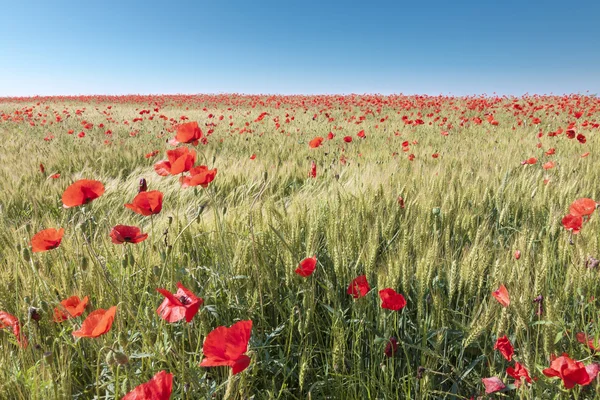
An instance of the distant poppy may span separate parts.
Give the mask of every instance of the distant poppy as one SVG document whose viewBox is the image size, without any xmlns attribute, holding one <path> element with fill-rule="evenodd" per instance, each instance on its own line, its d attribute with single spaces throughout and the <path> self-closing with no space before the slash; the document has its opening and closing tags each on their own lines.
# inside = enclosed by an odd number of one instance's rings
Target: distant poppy
<svg viewBox="0 0 600 400">
<path fill-rule="evenodd" d="M 32 252 L 42 252 L 58 248 L 62 240 L 64 233 L 63 227 L 58 230 L 53 228 L 49 228 L 38 232 L 33 236 L 31 240 Z"/>
<path fill-rule="evenodd" d="M 384 350 L 384 353 L 386 357 L 391 358 L 397 353 L 398 347 L 398 341 L 396 337 L 391 337 L 388 341 Z"/>
<path fill-rule="evenodd" d="M 515 379 L 515 387 L 519 387 L 522 383 L 523 379 L 528 383 L 532 384 L 532 380 L 529 375 L 528 370 L 518 362 L 515 362 L 514 368 L 509 366 L 506 371 L 508 375 Z"/>
<path fill-rule="evenodd" d="M 595 345 L 594 343 L 594 339 L 583 332 L 576 333 L 576 337 L 577 341 L 588 346 L 591 350 L 595 351 L 599 351 L 600 347 Z"/>
<path fill-rule="evenodd" d="M 449 134 L 450 133 L 446 131 L 442 131 L 441 134 L 443 136 L 448 136 Z"/>
<path fill-rule="evenodd" d="M 515 259 L 518 260 L 519 260 L 521 256 L 521 252 L 520 250 L 516 250 L 514 254 Z"/>
<path fill-rule="evenodd" d="M 94 180 L 83 179 L 75 182 L 66 188 L 62 196 L 63 206 L 66 208 L 83 205 L 89 203 L 100 196 L 105 192 L 105 188 L 101 182 Z"/>
<path fill-rule="evenodd" d="M 434 153 L 433 155 L 432 153 L 432 158 L 436 159 L 440 156 L 439 155 L 438 153 Z"/>
<path fill-rule="evenodd" d="M 173 374 L 167 372 L 163 370 L 154 375 L 148 382 L 139 385 L 133 390 L 125 395 L 121 400 L 169 400 L 172 392 L 172 388 Z"/>
<path fill-rule="evenodd" d="M 66 320 L 70 318 L 74 318 L 82 315 L 88 303 L 88 296 L 84 297 L 81 301 L 78 296 L 72 296 L 60 302 L 60 306 L 54 309 L 54 322 L 61 322 Z"/>
<path fill-rule="evenodd" d="M 492 292 L 492 296 L 504 307 L 508 307 L 510 303 L 509 294 L 505 286 L 501 285 L 498 290 Z"/>
<path fill-rule="evenodd" d="M 398 196 L 397 201 L 400 207 L 400 208 L 404 209 L 405 207 L 405 202 L 403 198 L 404 197 Z"/>
<path fill-rule="evenodd" d="M 131 203 L 125 204 L 125 207 L 130 209 L 136 213 L 145 216 L 153 215 L 158 214 L 162 210 L 163 194 L 159 191 L 154 190 L 152 191 L 143 191 L 137 194 Z"/>
<path fill-rule="evenodd" d="M 555 162 L 551 161 L 548 162 L 544 163 L 542 167 L 543 167 L 544 171 L 545 170 L 551 169 L 555 167 Z"/>
<path fill-rule="evenodd" d="M 177 127 L 177 133 L 174 140 L 178 143 L 187 143 L 196 146 L 201 138 L 203 137 L 203 133 L 199 126 L 197 122 L 191 122 L 182 124 Z"/>
<path fill-rule="evenodd" d="M 581 158 L 583 158 L 587 157 L 591 154 L 588 152 L 587 152 L 583 154 L 582 153 Z"/>
<path fill-rule="evenodd" d="M 309 177 L 314 178 L 316 178 L 317 174 L 317 167 L 315 161 L 312 161 L 311 164 L 311 168 L 309 173 Z"/>
<path fill-rule="evenodd" d="M 521 162 L 522 165 L 533 165 L 537 163 L 537 158 L 533 157 L 530 158 L 526 160 Z"/>
<path fill-rule="evenodd" d="M 400 310 L 406 306 L 406 301 L 403 295 L 398 293 L 392 288 L 387 288 L 379 291 L 379 295 L 382 302 L 381 307 L 385 309 L 396 311 Z"/>
<path fill-rule="evenodd" d="M 410 154 L 408 157 L 409 161 L 413 161 L 415 159 L 415 155 L 414 154 Z"/>
<path fill-rule="evenodd" d="M 499 391 L 506 388 L 505 384 L 497 377 L 491 377 L 489 378 L 482 378 L 482 381 L 485 387 L 485 393 L 487 394 L 491 394 Z"/>
<path fill-rule="evenodd" d="M 549 150 L 544 153 L 548 156 L 556 154 L 555 153 L 555 148 L 550 148 Z"/>
<path fill-rule="evenodd" d="M 45 168 L 43 164 L 44 163 L 40 163 L 39 167 L 42 174 L 46 173 L 45 172 Z"/>
<path fill-rule="evenodd" d="M 155 156 L 160 152 L 157 150 L 155 150 L 151 152 L 146 154 L 145 157 L 146 158 L 150 158 Z"/>
<path fill-rule="evenodd" d="M 580 231 L 582 226 L 583 220 L 582 216 L 578 215 L 575 215 L 569 214 L 562 218 L 562 224 L 565 229 L 569 231 L 572 231 L 573 234 L 578 234 Z"/>
<path fill-rule="evenodd" d="M 327 136 L 328 141 L 329 140 L 331 140 L 336 136 L 332 133 L 334 132 L 329 132 Z"/>
<path fill-rule="evenodd" d="M 343 138 L 344 142 L 348 143 L 352 142 L 353 138 L 350 136 L 346 136 Z"/>
<path fill-rule="evenodd" d="M 61 174 L 60 176 L 60 173 L 57 173 L 50 176 L 51 179 L 56 179 L 60 178 Z"/>
<path fill-rule="evenodd" d="M 252 160 L 256 159 L 256 154 L 252 154 L 250 157 L 250 160 Z"/>
<path fill-rule="evenodd" d="M 316 137 L 309 142 L 309 147 L 312 148 L 318 148 L 322 143 L 324 139 L 322 138 L 324 137 Z"/>
<path fill-rule="evenodd" d="M 0 311 L 0 329 L 11 328 L 16 339 L 20 346 L 24 348 L 27 347 L 27 339 L 21 335 L 20 323 L 17 317 L 4 311 Z"/>
<path fill-rule="evenodd" d="M 298 267 L 296 268 L 294 272 L 300 276 L 303 277 L 307 277 L 313 274 L 316 268 L 317 261 L 316 256 L 316 255 L 312 257 L 306 258 L 300 262 Z"/>
<path fill-rule="evenodd" d="M 246 354 L 252 328 L 252 320 L 235 322 L 230 328 L 223 326 L 218 327 L 209 333 L 204 342 L 203 348 L 204 358 L 200 364 L 201 367 L 230 366 L 234 375 L 244 370 L 249 366 L 251 359 Z"/>
<path fill-rule="evenodd" d="M 577 139 L 581 144 L 585 144 L 586 142 L 586 137 L 582 134 L 578 134 L 576 138 L 577 138 Z"/>
<path fill-rule="evenodd" d="M 138 188 L 138 193 L 146 192 L 148 188 L 146 179 L 142 178 L 141 177 Z"/>
<path fill-rule="evenodd" d="M 96 338 L 107 333 L 111 329 L 115 316 L 117 310 L 117 306 L 111 306 L 108 310 L 100 309 L 96 310 L 89 314 L 83 322 L 80 329 L 73 332 L 72 335 L 75 337 L 83 337 Z"/>
<path fill-rule="evenodd" d="M 365 138 L 366 137 L 365 132 L 366 131 L 362 130 L 356 135 L 361 138 Z"/>
<path fill-rule="evenodd" d="M 578 216 L 588 216 L 592 214 L 598 205 L 595 201 L 589 198 L 581 198 L 574 201 L 570 206 L 569 211 L 571 215 Z"/>
<path fill-rule="evenodd" d="M 588 372 L 587 367 L 581 362 L 573 360 L 564 352 L 563 355 L 552 360 L 550 367 L 541 371 L 548 377 L 557 377 L 561 378 L 566 389 L 571 389 L 577 384 L 584 386 L 589 385 L 593 379 L 595 379 L 598 372 L 597 367 L 590 367 Z"/>
<path fill-rule="evenodd" d="M 190 170 L 190 176 L 182 176 L 180 179 L 183 188 L 195 186 L 200 186 L 205 188 L 215 179 L 217 172 L 216 168 L 212 169 L 208 169 L 208 167 L 204 165 L 200 165 L 195 167 Z"/>
<path fill-rule="evenodd" d="M 177 175 L 190 170 L 196 162 L 196 152 L 185 147 L 181 147 L 176 149 L 166 151 L 168 160 L 164 160 L 157 162 L 154 166 L 155 171 L 162 176 Z"/>
<path fill-rule="evenodd" d="M 177 284 L 178 289 L 175 295 L 166 290 L 161 288 L 156 290 L 166 297 L 157 310 L 157 312 L 161 317 L 163 319 L 170 323 L 173 323 L 185 318 L 188 323 L 190 322 L 197 313 L 204 300 L 198 297 L 180 283 L 179 281 Z"/>
<path fill-rule="evenodd" d="M 506 334 L 505 336 L 498 338 L 494 346 L 494 350 L 498 350 L 503 356 L 507 361 L 511 361 L 514 353 L 514 349 L 510 341 L 507 337 Z"/>
<path fill-rule="evenodd" d="M 136 244 L 141 242 L 147 239 L 148 234 L 142 234 L 139 228 L 134 226 L 118 225 L 113 227 L 110 233 L 110 236 L 112 240 L 112 243 L 116 244 L 131 243 Z"/>
<path fill-rule="evenodd" d="M 349 286 L 346 293 L 352 295 L 355 299 L 358 298 L 364 297 L 371 289 L 368 283 L 365 275 L 361 275 L 354 279 Z"/>
</svg>

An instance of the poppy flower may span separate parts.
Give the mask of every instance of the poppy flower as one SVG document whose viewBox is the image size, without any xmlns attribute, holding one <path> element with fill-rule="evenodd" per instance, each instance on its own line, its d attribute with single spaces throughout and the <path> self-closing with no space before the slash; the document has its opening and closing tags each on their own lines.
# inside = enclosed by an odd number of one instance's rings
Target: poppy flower
<svg viewBox="0 0 600 400">
<path fill-rule="evenodd" d="M 330 140 L 331 140 L 336 136 L 332 133 L 334 132 L 329 132 L 328 136 L 327 134 L 327 139 Z"/>
<path fill-rule="evenodd" d="M 391 358 L 395 355 L 398 349 L 398 341 L 396 337 L 391 337 L 387 343 L 385 349 L 384 348 L 384 353 L 386 357 Z"/>
<path fill-rule="evenodd" d="M 521 252 L 520 250 L 516 250 L 514 254 L 515 259 L 518 260 L 519 260 L 521 256 Z"/>
<path fill-rule="evenodd" d="M 555 162 L 551 161 L 548 162 L 544 163 L 542 167 L 543 167 L 544 171 L 545 170 L 551 169 L 555 167 Z"/>
<path fill-rule="evenodd" d="M 594 200 L 587 198 L 581 198 L 574 201 L 570 206 L 569 213 L 575 216 L 588 216 L 592 214 L 596 208 L 597 204 Z"/>
<path fill-rule="evenodd" d="M 250 160 L 252 160 L 256 159 L 256 154 L 252 154 L 250 157 Z"/>
<path fill-rule="evenodd" d="M 199 126 L 197 122 L 190 122 L 182 124 L 177 127 L 177 133 L 173 141 L 174 144 L 182 143 L 186 143 L 191 144 L 195 146 L 198 145 L 199 140 L 203 137 L 203 133 Z"/>
<path fill-rule="evenodd" d="M 146 158 L 150 158 L 155 156 L 160 152 L 157 150 L 155 150 L 151 152 L 146 154 L 145 157 Z"/>
<path fill-rule="evenodd" d="M 350 136 L 346 136 L 343 138 L 344 142 L 348 143 L 352 142 L 353 138 Z"/>
<path fill-rule="evenodd" d="M 371 289 L 368 283 L 365 275 L 361 275 L 354 279 L 349 286 L 347 290 L 347 294 L 351 294 L 353 298 L 360 298 L 365 296 Z"/>
<path fill-rule="evenodd" d="M 585 144 L 586 142 L 586 137 L 582 134 L 578 134 L 576 137 L 578 141 L 582 144 Z"/>
<path fill-rule="evenodd" d="M 11 328 L 16 339 L 20 346 L 24 348 L 27 347 L 27 341 L 25 337 L 21 335 L 20 327 L 20 323 L 17 317 L 4 311 L 0 311 L 0 329 Z"/>
<path fill-rule="evenodd" d="M 406 301 L 403 295 L 396 292 L 391 288 L 387 288 L 379 291 L 379 295 L 382 301 L 381 307 L 385 309 L 396 311 L 400 310 L 406 306 Z"/>
<path fill-rule="evenodd" d="M 508 375 L 512 377 L 516 380 L 514 385 L 518 388 L 522 383 L 522 379 L 531 384 L 532 380 L 529 374 L 527 369 L 519 363 L 515 362 L 514 368 L 509 366 L 506 371 Z"/>
<path fill-rule="evenodd" d="M 158 308 L 157 312 L 161 317 L 163 319 L 170 323 L 173 323 L 185 318 L 189 324 L 198 311 L 204 300 L 196 296 L 179 282 L 177 284 L 178 289 L 175 295 L 166 290 L 161 288 L 157 289 L 165 298 L 165 299 Z"/>
<path fill-rule="evenodd" d="M 54 322 L 61 322 L 66 320 L 70 318 L 74 318 L 82 315 L 87 305 L 88 301 L 88 296 L 84 297 L 81 301 L 78 296 L 72 296 L 60 302 L 60 306 L 54 309 Z"/>
<path fill-rule="evenodd" d="M 146 179 L 142 178 L 141 177 L 138 188 L 138 193 L 146 192 L 148 188 Z"/>
<path fill-rule="evenodd" d="M 143 191 L 137 194 L 131 203 L 125 204 L 125 207 L 130 209 L 136 213 L 145 216 L 153 215 L 158 214 L 162 210 L 163 194 L 159 191 L 154 190 L 152 191 Z"/>
<path fill-rule="evenodd" d="M 40 163 L 39 167 L 42 174 L 46 173 L 45 172 L 45 168 L 43 164 L 44 163 Z"/>
<path fill-rule="evenodd" d="M 587 335 L 583 332 L 580 332 L 576 334 L 576 337 L 577 341 L 588 346 L 591 350 L 596 351 L 600 350 L 600 347 L 594 345 L 594 339 Z"/>
<path fill-rule="evenodd" d="M 208 167 L 204 165 L 199 166 L 195 167 L 190 170 L 190 176 L 182 176 L 180 179 L 183 188 L 194 186 L 200 186 L 206 188 L 214 180 L 217 173 L 217 169 L 208 169 Z"/>
<path fill-rule="evenodd" d="M 364 130 L 360 130 L 362 131 L 358 132 L 357 136 L 361 138 L 365 138 L 366 137 L 365 132 Z"/>
<path fill-rule="evenodd" d="M 94 180 L 83 179 L 75 182 L 68 187 L 63 193 L 62 198 L 63 206 L 66 208 L 83 205 L 89 203 L 100 196 L 105 192 L 105 188 L 101 182 Z"/>
<path fill-rule="evenodd" d="M 583 154 L 582 153 L 581 158 L 583 158 L 587 157 L 591 154 L 588 152 L 587 152 Z"/>
<path fill-rule="evenodd" d="M 64 228 L 57 230 L 53 228 L 49 228 L 41 231 L 37 233 L 33 236 L 31 240 L 32 252 L 42 252 L 58 248 L 62 240 L 64 233 Z"/>
<path fill-rule="evenodd" d="M 566 230 L 570 231 L 574 234 L 578 234 L 581 229 L 583 221 L 583 217 L 579 215 L 575 215 L 569 214 L 567 216 L 563 217 L 562 222 L 562 224 Z"/>
<path fill-rule="evenodd" d="M 52 175 L 51 174 L 50 178 L 55 179 L 61 178 L 59 177 L 61 176 L 60 173 L 57 173 Z"/>
<path fill-rule="evenodd" d="M 437 159 L 439 157 L 439 153 L 434 153 L 433 155 L 432 153 L 432 158 Z"/>
<path fill-rule="evenodd" d="M 147 239 L 148 234 L 142 234 L 139 228 L 134 226 L 118 225 L 113 227 L 110 233 L 110 236 L 114 244 L 132 243 L 136 244 L 141 242 Z"/>
<path fill-rule="evenodd" d="M 311 275 L 312 275 L 316 268 L 317 259 L 315 254 L 313 257 L 306 258 L 300 262 L 298 267 L 296 268 L 294 272 L 302 277 L 307 277 Z"/>
<path fill-rule="evenodd" d="M 509 293 L 504 285 L 501 285 L 498 290 L 492 292 L 492 296 L 504 307 L 508 307 L 510 303 Z"/>
<path fill-rule="evenodd" d="M 544 153 L 548 156 L 556 154 L 555 153 L 555 148 L 550 148 L 549 150 Z"/>
<path fill-rule="evenodd" d="M 164 160 L 157 162 L 154 166 L 155 171 L 161 176 L 176 175 L 190 170 L 196 162 L 196 152 L 185 147 L 181 147 L 176 149 L 166 151 L 168 160 Z"/>
<path fill-rule="evenodd" d="M 169 400 L 172 392 L 172 388 L 173 374 L 167 372 L 163 370 L 154 375 L 148 382 L 139 385 L 133 390 L 125 395 L 121 400 Z"/>
<path fill-rule="evenodd" d="M 583 363 L 573 360 L 564 352 L 563 355 L 552 360 L 550 367 L 541 371 L 548 377 L 557 377 L 561 378 L 566 389 L 571 389 L 577 384 L 584 386 L 589 385 L 596 376 L 598 372 L 597 368 L 592 365 L 589 369 L 589 371 Z"/>
<path fill-rule="evenodd" d="M 415 159 L 415 155 L 414 154 L 410 154 L 408 157 L 409 161 L 413 161 Z"/>
<path fill-rule="evenodd" d="M 230 327 L 221 326 L 216 328 L 208 334 L 204 342 L 203 348 L 204 358 L 200 364 L 202 367 L 225 366 L 231 367 L 234 375 L 244 370 L 249 366 L 251 359 L 246 354 L 249 340 L 251 335 L 252 325 L 252 320 L 238 321 Z"/>
<path fill-rule="evenodd" d="M 533 165 L 537 163 L 537 158 L 533 157 L 530 158 L 526 160 L 521 162 L 522 165 Z"/>
<path fill-rule="evenodd" d="M 309 142 L 309 147 L 312 148 L 318 148 L 322 143 L 324 139 L 322 138 L 324 137 L 316 137 Z"/>
<path fill-rule="evenodd" d="M 514 349 L 510 341 L 507 337 L 506 334 L 504 337 L 498 338 L 495 344 L 494 349 L 499 351 L 507 361 L 511 361 L 514 354 Z"/>
<path fill-rule="evenodd" d="M 507 387 L 505 385 L 498 377 L 491 377 L 489 378 L 482 378 L 482 381 L 485 387 L 485 390 L 486 394 L 491 394 L 499 391 Z"/>
<path fill-rule="evenodd" d="M 309 173 L 309 177 L 314 178 L 316 178 L 317 174 L 317 167 L 315 161 L 312 161 L 311 164 L 311 168 Z"/>
<path fill-rule="evenodd" d="M 116 306 L 111 306 L 108 310 L 100 309 L 96 310 L 89 314 L 83 322 L 79 330 L 72 332 L 73 337 L 86 337 L 95 338 L 105 334 L 110 330 L 114 320 L 117 308 Z"/>
</svg>

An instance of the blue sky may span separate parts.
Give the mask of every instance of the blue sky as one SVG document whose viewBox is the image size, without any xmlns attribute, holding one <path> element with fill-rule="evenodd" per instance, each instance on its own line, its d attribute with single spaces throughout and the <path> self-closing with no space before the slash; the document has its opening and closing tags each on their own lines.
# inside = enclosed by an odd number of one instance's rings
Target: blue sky
<svg viewBox="0 0 600 400">
<path fill-rule="evenodd" d="M 346 93 L 500 94 L 600 92 L 600 1 L 585 0 L 577 2 L 525 0 L 431 1 L 414 2 L 390 1 L 311 1 L 152 1 L 0 1 L 0 96 L 26 95 L 172 93 L 283 93 L 287 94 Z"/>
</svg>

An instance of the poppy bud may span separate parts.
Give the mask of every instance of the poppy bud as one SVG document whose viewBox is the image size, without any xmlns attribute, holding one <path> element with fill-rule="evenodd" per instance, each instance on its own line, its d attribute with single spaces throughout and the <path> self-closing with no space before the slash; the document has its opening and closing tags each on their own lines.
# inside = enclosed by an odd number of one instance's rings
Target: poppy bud
<svg viewBox="0 0 600 400">
<path fill-rule="evenodd" d="M 521 254 L 520 250 L 516 250 L 514 254 L 515 259 L 518 260 L 520 259 L 521 255 Z"/>
<path fill-rule="evenodd" d="M 129 359 L 128 359 L 127 355 L 121 352 L 114 352 L 114 359 L 116 363 L 120 365 L 124 365 L 128 363 Z"/>
<path fill-rule="evenodd" d="M 391 337 L 386 345 L 384 352 L 385 356 L 389 358 L 393 357 L 395 354 L 398 348 L 398 341 L 396 337 Z"/>
<path fill-rule="evenodd" d="M 53 362 L 53 353 L 49 351 L 43 353 L 43 356 L 46 362 L 51 363 Z"/>
<path fill-rule="evenodd" d="M 138 194 L 139 193 L 148 191 L 147 190 L 147 183 L 145 179 L 146 178 L 141 178 L 139 184 Z"/>
<path fill-rule="evenodd" d="M 24 248 L 23 251 L 23 257 L 26 262 L 30 261 L 30 252 L 28 248 Z"/>
<path fill-rule="evenodd" d="M 34 307 L 30 307 L 28 311 L 29 315 L 29 318 L 35 321 L 39 321 L 41 320 L 41 316 L 39 312 L 39 309 Z"/>
<path fill-rule="evenodd" d="M 89 263 L 89 259 L 85 256 L 84 256 L 81 261 L 81 268 L 83 271 L 87 270 Z"/>
<path fill-rule="evenodd" d="M 424 367 L 420 366 L 417 369 L 417 379 L 422 379 L 423 375 L 423 373 L 427 370 Z"/>
</svg>

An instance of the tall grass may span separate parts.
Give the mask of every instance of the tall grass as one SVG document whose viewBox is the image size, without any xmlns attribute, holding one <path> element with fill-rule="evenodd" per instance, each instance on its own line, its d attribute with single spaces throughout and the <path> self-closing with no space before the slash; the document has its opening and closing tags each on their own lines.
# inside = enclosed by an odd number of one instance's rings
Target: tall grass
<svg viewBox="0 0 600 400">
<path fill-rule="evenodd" d="M 176 177 L 159 177 L 151 166 L 163 156 L 171 125 L 158 118 L 131 123 L 146 103 L 71 99 L 0 101 L 0 114 L 34 106 L 32 118 L 0 120 L 0 296 L 0 308 L 19 317 L 31 345 L 21 350 L 10 333 L 0 331 L 0 397 L 8 399 L 119 398 L 163 368 L 175 375 L 173 398 L 306 399 L 466 398 L 483 394 L 482 377 L 499 376 L 506 382 L 507 363 L 493 347 L 497 337 L 507 334 L 515 348 L 515 356 L 538 380 L 505 393 L 508 398 L 593 398 L 600 393 L 597 383 L 569 391 L 540 372 L 549 365 L 550 355 L 565 352 L 577 359 L 597 358 L 574 338 L 578 331 L 599 337 L 597 303 L 600 292 L 599 271 L 585 267 L 589 256 L 599 258 L 600 228 L 597 217 L 592 217 L 571 245 L 561 222 L 572 201 L 583 196 L 599 200 L 598 129 L 580 129 L 588 137 L 585 145 L 564 136 L 537 138 L 540 129 L 546 133 L 575 120 L 565 109 L 549 116 L 526 103 L 545 106 L 578 101 L 547 97 L 519 100 L 529 112 L 542 118 L 542 125 L 517 125 L 510 99 L 480 99 L 481 108 L 472 110 L 473 99 L 439 99 L 438 103 L 409 98 L 381 102 L 381 111 L 359 98 L 306 100 L 306 112 L 297 98 L 280 98 L 281 107 L 261 99 L 233 97 L 165 100 L 159 113 L 175 118 L 184 115 L 193 121 L 218 123 L 206 146 L 198 145 L 199 163 L 218 168 L 216 179 L 207 189 L 182 189 Z M 234 377 L 223 368 L 201 369 L 203 339 L 215 326 L 230 325 L 238 319 L 251 319 L 254 324 L 250 345 L 251 367 Z M 119 305 L 112 331 L 97 339 L 74 339 L 70 333 L 81 325 L 82 317 L 59 324 L 52 322 L 52 309 L 73 294 L 90 296 L 89 310 Z M 192 323 L 166 324 L 155 312 L 162 299 L 156 288 L 174 289 L 179 280 L 206 301 Z M 100 179 L 107 193 L 84 208 L 62 209 L 61 196 L 67 185 L 79 178 Z M 147 179 L 149 188 L 165 193 L 163 211 L 152 218 L 139 216 L 122 206 L 134 198 L 140 177 Z M 29 240 L 34 233 L 47 227 L 65 227 L 65 238 L 57 250 L 31 254 Z M 139 245 L 113 246 L 107 233 L 116 224 L 138 225 L 151 236 Z M 405 295 L 408 304 L 400 313 L 382 309 L 377 291 L 388 286 Z M 366 297 L 355 300 L 345 292 L 352 279 L 364 273 L 373 288 Z M 317 271 L 306 280 L 293 273 L 300 259 L 316 254 Z M 505 309 L 490 295 L 502 283 L 508 288 L 512 303 Z M 51 119 L 65 108 L 73 115 L 57 124 L 41 126 L 39 112 Z M 427 113 L 447 117 L 455 126 L 447 137 L 440 135 L 442 129 Z M 388 359 L 382 350 L 392 335 L 399 339 L 399 354 Z M 400 116 L 421 111 L 425 125 L 405 126 Z M 331 131 L 337 136 L 317 149 L 308 148 L 308 141 Z M 481 116 L 484 124 L 458 127 L 463 109 L 466 117 Z M 96 125 L 79 139 L 82 118 Z M 29 307 L 39 308 L 42 318 L 38 323 L 28 316 Z M 348 117 L 364 115 L 367 108 L 373 111 L 360 126 Z M 311 159 L 317 161 L 317 179 L 308 178 Z M 485 122 L 484 112 L 494 112 L 498 127 Z M 597 99 L 582 98 L 586 107 L 599 109 Z M 542 316 L 533 300 L 540 294 L 544 299 Z M 544 172 L 540 164 L 552 158 L 555 168 Z M 522 159 L 538 156 L 537 165 L 521 165 Z M 270 114 L 261 122 L 253 122 L 263 110 Z M 319 111 L 325 108 L 335 122 L 329 122 Z M 252 133 L 237 133 L 249 121 Z M 110 115 L 117 123 L 108 121 L 104 112 L 111 103 Z M 401 151 L 404 140 L 411 141 L 409 152 Z M 157 149 L 160 155 L 147 159 L 143 155 Z M 355 134 L 363 128 L 367 137 L 361 141 Z M 551 147 L 557 148 L 553 157 L 543 155 Z M 353 143 L 343 143 L 344 135 L 353 135 Z M 516 249 L 523 253 L 519 261 L 512 256 Z M 277 130 L 273 117 L 279 117 L 282 126 Z M 405 199 L 404 209 L 397 202 L 398 195 Z M 225 116 L 222 122 L 207 115 Z M 286 114 L 296 118 L 285 124 Z M 50 132 L 55 139 L 43 141 Z"/>
</svg>

